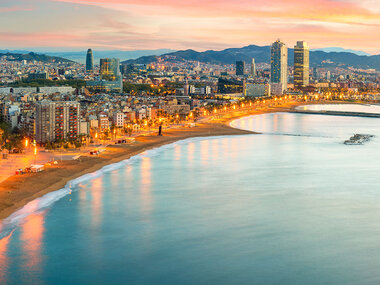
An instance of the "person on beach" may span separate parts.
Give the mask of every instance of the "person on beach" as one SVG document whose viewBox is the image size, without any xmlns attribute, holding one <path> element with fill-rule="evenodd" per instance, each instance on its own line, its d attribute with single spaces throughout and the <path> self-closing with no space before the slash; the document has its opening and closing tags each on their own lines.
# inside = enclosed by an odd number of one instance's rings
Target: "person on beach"
<svg viewBox="0 0 380 285">
<path fill-rule="evenodd" d="M 159 128 L 158 136 L 162 136 L 162 125 L 160 125 Z"/>
</svg>

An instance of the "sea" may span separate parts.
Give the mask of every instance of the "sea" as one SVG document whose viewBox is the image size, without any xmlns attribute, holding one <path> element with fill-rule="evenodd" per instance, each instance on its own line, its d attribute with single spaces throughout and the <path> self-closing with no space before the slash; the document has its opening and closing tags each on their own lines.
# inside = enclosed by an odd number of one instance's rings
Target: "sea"
<svg viewBox="0 0 380 285">
<path fill-rule="evenodd" d="M 69 182 L 64 189 L 53 192 L 33 201 L 0 223 L 0 284 L 380 284 L 380 118 L 369 118 L 291 113 L 271 113 L 245 117 L 232 122 L 233 127 L 260 132 L 259 134 L 188 139 L 147 151 L 132 158 L 109 166 Z M 313 105 L 312 110 L 323 110 L 376 111 L 377 106 L 355 105 Z M 363 145 L 346 145 L 342 143 L 355 134 L 370 134 L 375 137 Z"/>
</svg>

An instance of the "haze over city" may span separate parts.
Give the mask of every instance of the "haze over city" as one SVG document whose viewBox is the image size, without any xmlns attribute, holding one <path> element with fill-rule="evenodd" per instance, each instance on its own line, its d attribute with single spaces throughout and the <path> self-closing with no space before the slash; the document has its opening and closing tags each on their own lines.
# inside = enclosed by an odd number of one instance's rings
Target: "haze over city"
<svg viewBox="0 0 380 285">
<path fill-rule="evenodd" d="M 296 0 L 283 1 L 279 0 L 250 0 L 232 1 L 222 0 L 218 1 L 210 0 L 177 1 L 171 0 L 160 1 L 112 0 L 38 0 L 34 1 L 17 0 L 13 1 L 0 1 L 0 44 L 2 48 L 52 51 L 57 50 L 83 50 L 90 46 L 101 50 L 109 49 L 135 50 L 168 48 L 177 50 L 189 48 L 199 50 L 214 49 L 218 50 L 230 47 L 239 47 L 250 44 L 268 45 L 277 38 L 281 38 L 289 45 L 300 39 L 307 41 L 312 48 L 337 47 L 359 50 L 372 54 L 380 54 L 380 38 L 378 37 L 380 26 L 380 2 L 376 0 L 314 0 L 310 1 Z"/>
</svg>

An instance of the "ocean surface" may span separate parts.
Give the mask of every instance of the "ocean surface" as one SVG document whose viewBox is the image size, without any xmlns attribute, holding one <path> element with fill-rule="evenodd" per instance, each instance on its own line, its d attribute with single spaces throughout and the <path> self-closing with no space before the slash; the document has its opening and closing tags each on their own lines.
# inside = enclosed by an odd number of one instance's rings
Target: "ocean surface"
<svg viewBox="0 0 380 285">
<path fill-rule="evenodd" d="M 0 284 L 380 284 L 380 119 L 282 113 L 276 113 L 248 117 L 232 122 L 235 127 L 263 132 L 258 135 L 230 136 L 189 139 L 146 152 L 131 159 L 73 181 L 65 188 L 36 200 L 1 223 L 0 248 Z M 365 145 L 344 145 L 343 141 L 356 133 L 372 134 L 376 136 Z"/>
</svg>

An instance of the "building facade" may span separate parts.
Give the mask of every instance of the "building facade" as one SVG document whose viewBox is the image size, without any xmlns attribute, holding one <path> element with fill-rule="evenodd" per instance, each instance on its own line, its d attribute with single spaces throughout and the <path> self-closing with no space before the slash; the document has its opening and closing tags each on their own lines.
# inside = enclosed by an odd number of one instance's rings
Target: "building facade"
<svg viewBox="0 0 380 285">
<path fill-rule="evenodd" d="M 79 124 L 80 120 L 80 103 L 73 101 L 62 102 L 58 101 L 55 102 L 49 101 L 41 102 L 36 104 L 35 134 L 36 141 L 39 143 L 44 143 L 65 140 L 76 140 L 79 135 L 80 128 Z"/>
<path fill-rule="evenodd" d="M 294 87 L 297 88 L 305 87 L 309 85 L 309 48 L 306 42 L 302 41 L 298 41 L 294 48 Z"/>
<path fill-rule="evenodd" d="M 236 80 L 232 79 L 228 79 L 222 77 L 218 79 L 218 93 L 223 94 L 239 93 L 243 93 L 243 81 Z"/>
<path fill-rule="evenodd" d="M 236 76 L 244 76 L 245 72 L 245 62 L 243 61 L 236 61 Z"/>
<path fill-rule="evenodd" d="M 271 88 L 270 84 L 266 83 L 246 83 L 244 89 L 244 96 L 247 97 L 261 97 L 270 96 L 271 92 Z"/>
<path fill-rule="evenodd" d="M 288 75 L 288 66 L 287 62 L 288 58 L 288 52 L 287 48 L 285 44 L 279 40 L 278 40 L 272 44 L 271 49 L 271 82 L 274 83 L 281 83 L 282 91 L 282 92 L 286 90 L 287 89 Z"/>
<path fill-rule="evenodd" d="M 124 113 L 123 113 L 118 112 L 113 114 L 113 123 L 116 127 L 120 128 L 124 127 Z"/>
</svg>

